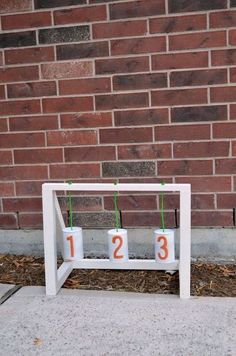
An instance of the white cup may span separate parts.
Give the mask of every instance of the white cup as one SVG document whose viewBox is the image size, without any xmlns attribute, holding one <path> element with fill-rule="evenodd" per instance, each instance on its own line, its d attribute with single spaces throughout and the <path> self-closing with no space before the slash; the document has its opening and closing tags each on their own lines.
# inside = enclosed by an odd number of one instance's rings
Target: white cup
<svg viewBox="0 0 236 356">
<path fill-rule="evenodd" d="M 162 230 L 164 229 L 158 229 L 154 231 L 154 238 L 155 254 L 155 258 L 156 262 L 163 262 L 161 263 L 174 262 L 175 260 L 175 251 L 174 234 L 174 230 L 168 229 Z"/>
<path fill-rule="evenodd" d="M 108 239 L 109 253 L 109 257 L 110 261 L 117 262 L 122 262 L 127 261 L 129 260 L 128 251 L 128 245 L 127 230 L 125 229 L 113 229 L 108 231 Z"/>
<path fill-rule="evenodd" d="M 63 251 L 64 256 L 63 256 L 65 260 L 77 260 L 82 259 L 84 258 L 83 245 L 82 228 L 80 227 L 68 227 L 63 229 Z"/>
</svg>

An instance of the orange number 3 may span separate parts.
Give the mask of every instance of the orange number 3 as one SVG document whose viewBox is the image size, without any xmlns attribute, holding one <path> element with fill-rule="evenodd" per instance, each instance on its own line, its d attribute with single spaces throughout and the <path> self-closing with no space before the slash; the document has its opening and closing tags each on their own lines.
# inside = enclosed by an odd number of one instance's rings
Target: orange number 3
<svg viewBox="0 0 236 356">
<path fill-rule="evenodd" d="M 168 248 L 168 244 L 167 240 L 165 236 L 159 236 L 157 239 L 158 243 L 159 242 L 163 241 L 163 245 L 159 247 L 164 251 L 164 255 L 161 255 L 158 251 L 158 257 L 162 260 L 164 260 L 168 258 L 168 253 L 169 255 Z"/>
<path fill-rule="evenodd" d="M 123 244 L 123 238 L 122 240 L 121 236 L 113 236 L 112 241 L 113 244 L 117 243 L 115 242 L 118 241 L 118 244 L 114 251 L 114 259 L 121 259 L 125 256 L 121 255 L 118 255 L 118 251 L 119 251 Z"/>
<path fill-rule="evenodd" d="M 70 246 L 70 253 L 71 257 L 74 257 L 74 243 L 73 236 L 71 235 L 67 237 L 68 242 L 69 240 Z"/>
</svg>

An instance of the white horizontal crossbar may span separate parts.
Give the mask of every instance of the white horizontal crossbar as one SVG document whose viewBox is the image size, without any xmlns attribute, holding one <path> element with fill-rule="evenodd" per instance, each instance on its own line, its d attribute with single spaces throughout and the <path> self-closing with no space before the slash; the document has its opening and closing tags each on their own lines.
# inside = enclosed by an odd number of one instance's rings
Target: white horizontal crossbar
<svg viewBox="0 0 236 356">
<path fill-rule="evenodd" d="M 73 261 L 73 268 L 82 269 L 109 269 L 128 270 L 132 269 L 137 270 L 179 270 L 179 261 L 177 260 L 171 263 L 159 263 L 154 260 L 146 260 L 132 259 L 126 262 L 113 262 L 108 259 L 82 259 L 84 260 Z"/>
</svg>

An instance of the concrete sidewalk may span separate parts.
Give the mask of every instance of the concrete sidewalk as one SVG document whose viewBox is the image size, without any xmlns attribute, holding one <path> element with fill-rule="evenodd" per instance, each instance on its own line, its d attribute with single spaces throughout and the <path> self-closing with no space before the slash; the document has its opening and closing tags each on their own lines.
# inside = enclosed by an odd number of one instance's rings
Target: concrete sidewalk
<svg viewBox="0 0 236 356">
<path fill-rule="evenodd" d="M 47 355 L 77 356 L 90 355 L 102 356 L 109 355 L 135 356 L 140 355 L 182 356 L 236 356 L 236 298 L 212 298 L 204 297 L 187 300 L 181 300 L 176 296 L 165 295 L 167 296 L 128 293 L 70 290 L 62 289 L 57 297 L 46 297 L 44 287 L 24 287 L 0 306 L 0 355 L 16 356 Z"/>
</svg>

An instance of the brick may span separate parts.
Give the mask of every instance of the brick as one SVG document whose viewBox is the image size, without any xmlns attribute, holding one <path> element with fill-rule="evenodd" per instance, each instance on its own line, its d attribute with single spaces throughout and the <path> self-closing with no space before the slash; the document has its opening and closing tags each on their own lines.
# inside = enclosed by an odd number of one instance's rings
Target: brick
<svg viewBox="0 0 236 356">
<path fill-rule="evenodd" d="M 84 26 L 62 27 L 61 28 L 57 27 L 54 28 L 44 29 L 39 30 L 39 43 L 42 44 L 60 43 L 65 42 L 74 42 L 85 41 L 90 39 L 90 33 L 89 26 L 84 25 Z"/>
<path fill-rule="evenodd" d="M 156 210 L 157 208 L 157 202 L 156 195 L 137 195 L 121 196 L 120 194 L 119 199 L 119 209 L 123 211 L 136 210 Z M 107 210 L 114 210 L 114 201 L 113 197 L 109 196 L 105 196 L 104 199 L 104 209 Z"/>
<path fill-rule="evenodd" d="M 205 209 L 214 209 L 215 205 L 214 204 L 214 195 L 212 194 L 192 194 L 191 199 L 191 207 L 193 210 L 198 209 L 196 210 Z M 180 207 L 179 195 L 169 194 L 165 194 L 165 209 L 172 210 L 181 208 Z M 159 207 L 161 203 L 159 201 Z"/>
<path fill-rule="evenodd" d="M 0 12 L 1 14 L 15 12 L 21 12 L 25 11 L 33 9 L 32 8 L 32 0 L 20 0 L 22 1 L 14 0 L 1 0 L 0 7 Z"/>
<path fill-rule="evenodd" d="M 167 125 L 169 126 L 164 126 L 156 127 L 155 130 L 155 140 L 160 141 L 164 141 L 189 140 L 210 139 L 210 126 L 208 125 L 195 125 L 173 126 Z"/>
<path fill-rule="evenodd" d="M 15 183 L 16 189 L 16 195 L 21 196 L 41 196 L 42 194 L 42 183 L 43 185 L 44 181 L 20 181 Z"/>
<path fill-rule="evenodd" d="M 4 86 L 0 86 L 0 99 L 5 99 L 5 90 Z"/>
<path fill-rule="evenodd" d="M 80 79 L 70 80 L 60 81 L 59 84 L 59 91 L 61 95 L 82 94 L 99 93 L 103 93 L 110 92 L 111 90 L 111 83 L 110 78 L 88 78 L 84 79 Z"/>
<path fill-rule="evenodd" d="M 89 161 L 87 162 L 103 161 L 116 160 L 116 156 L 115 147 L 113 146 L 100 146 L 96 147 L 81 147 L 65 148 L 65 162 L 84 162 Z"/>
<path fill-rule="evenodd" d="M 178 0 L 180 1 L 172 0 L 168 0 L 169 10 L 170 13 L 178 12 L 177 13 L 181 12 L 202 11 L 207 10 L 222 9 L 227 8 L 227 0 L 201 0 L 197 1 L 193 0 L 185 1 L 187 0 Z"/>
<path fill-rule="evenodd" d="M 183 86 L 193 86 L 210 85 L 227 83 L 227 70 L 225 69 L 215 69 L 211 70 L 202 70 L 186 71 L 182 71 L 174 72 L 170 73 L 170 85 L 174 87 Z"/>
<path fill-rule="evenodd" d="M 157 37 L 143 37 L 128 39 L 121 39 L 111 41 L 111 54 L 113 55 L 132 54 L 151 53 L 164 52 L 166 51 L 166 40 L 165 36 L 159 36 Z"/>
<path fill-rule="evenodd" d="M 83 131 L 55 131 L 47 132 L 47 145 L 50 146 L 64 146 L 77 145 L 75 146 L 84 145 L 93 145 L 97 144 L 97 134 L 96 130 L 85 130 Z"/>
<path fill-rule="evenodd" d="M 215 163 L 216 167 L 216 174 L 235 174 L 236 170 L 236 159 L 234 158 L 230 159 L 217 159 Z"/>
<path fill-rule="evenodd" d="M 86 0 L 34 0 L 35 8 L 35 9 L 48 8 L 62 7 L 75 5 L 86 4 Z"/>
<path fill-rule="evenodd" d="M 83 213 L 74 214 L 74 224 L 77 226 L 83 226 L 83 228 L 89 227 L 90 228 L 111 228 L 111 226 L 115 226 L 115 217 L 113 212 L 103 212 L 91 213 L 93 212 L 87 213 L 85 213 L 81 212 Z"/>
<path fill-rule="evenodd" d="M 211 175 L 213 172 L 213 161 L 211 160 L 177 160 L 173 161 L 159 161 L 157 171 L 158 171 L 158 175 L 167 175 L 165 176 L 171 175 L 175 176 L 184 175 Z"/>
<path fill-rule="evenodd" d="M 187 140 L 191 140 L 210 139 L 210 125 L 175 125 L 177 126 L 171 125 L 173 126 L 169 125 L 168 126 L 164 126 L 156 127 L 155 130 L 155 140 L 160 141 L 174 141 L 181 140 L 179 141 Z"/>
<path fill-rule="evenodd" d="M 39 79 L 39 71 L 37 66 L 28 66 L 26 67 L 4 68 L 0 68 L 0 81 L 3 82 L 14 82 L 31 80 L 35 80 Z"/>
<path fill-rule="evenodd" d="M 236 208 L 236 196 L 235 192 L 234 194 L 230 193 L 232 194 L 217 194 L 217 208 L 220 209 L 231 209 Z"/>
<path fill-rule="evenodd" d="M 162 106 L 177 105 L 199 104 L 207 103 L 207 91 L 204 87 L 204 89 L 188 89 L 168 90 L 164 90 L 152 91 L 151 94 L 152 106 L 158 105 Z"/>
<path fill-rule="evenodd" d="M 43 225 L 43 218 L 42 214 L 38 213 L 32 213 L 26 212 L 28 213 L 20 213 L 19 216 L 19 225 L 21 229 L 42 229 Z"/>
<path fill-rule="evenodd" d="M 215 31 L 213 32 L 204 32 L 187 34 L 175 35 L 169 37 L 169 46 L 170 50 L 182 50 L 191 49 L 204 48 L 217 47 L 226 46 L 226 31 Z"/>
<path fill-rule="evenodd" d="M 236 68 L 231 68 L 230 71 L 230 81 L 235 83 L 236 81 Z"/>
<path fill-rule="evenodd" d="M 148 94 L 146 93 L 135 93 L 131 94 L 127 94 L 105 95 L 100 95 L 95 97 L 96 107 L 97 110 L 104 110 L 117 109 L 128 108 L 143 107 L 148 106 Z"/>
<path fill-rule="evenodd" d="M 232 155 L 235 156 L 236 156 L 236 141 L 233 141 L 232 144 Z"/>
<path fill-rule="evenodd" d="M 44 133 L 8 133 L 6 134 L 0 134 L 0 139 L 1 137 L 0 143 L 0 147 L 3 148 L 7 148 L 28 147 L 38 147 L 45 146 L 45 140 Z"/>
<path fill-rule="evenodd" d="M 216 138 L 235 138 L 236 136 L 236 123 L 218 123 L 213 125 L 213 137 Z"/>
<path fill-rule="evenodd" d="M 155 125 L 164 124 L 168 123 L 168 109 L 164 109 L 160 108 L 156 109 L 154 108 L 152 109 L 136 110 L 116 111 L 114 112 L 115 124 L 117 126 L 126 126 L 151 125 Z"/>
<path fill-rule="evenodd" d="M 99 130 L 100 138 L 100 143 L 120 143 L 151 142 L 152 140 L 152 129 L 151 127 L 149 128 L 129 128 L 129 131 L 125 128 L 105 129 L 103 129 Z"/>
<path fill-rule="evenodd" d="M 72 199 L 73 209 L 75 211 L 101 211 L 102 209 L 102 201 L 101 197 L 96 197 L 90 196 L 92 197 L 85 196 L 87 197 L 82 196 L 76 197 L 72 195 Z M 68 210 L 68 199 L 64 197 L 62 197 L 58 199 L 62 210 Z"/>
<path fill-rule="evenodd" d="M 229 44 L 232 45 L 236 45 L 236 30 L 233 30 L 229 31 Z"/>
<path fill-rule="evenodd" d="M 215 205 L 215 198 L 213 194 L 193 194 L 192 197 L 192 209 L 198 209 L 196 210 L 205 209 L 214 209 Z"/>
<path fill-rule="evenodd" d="M 27 28 L 38 27 L 51 26 L 51 16 L 50 12 L 38 12 L 36 13 L 32 13 L 22 14 L 12 15 L 2 16 L 2 29 L 5 30 L 22 29 Z"/>
<path fill-rule="evenodd" d="M 140 176 L 138 177 L 145 176 L 155 176 L 156 172 L 156 169 L 155 162 L 141 161 L 143 162 L 106 162 L 102 163 L 102 173 L 103 177 L 133 177 Z"/>
<path fill-rule="evenodd" d="M 138 57 L 134 58 L 127 58 L 96 60 L 95 63 L 96 74 L 103 74 L 122 73 L 130 73 L 148 71 L 149 69 L 149 61 L 148 57 Z"/>
<path fill-rule="evenodd" d="M 113 90 L 133 90 L 153 88 L 160 88 L 167 87 L 167 75 L 164 73 L 154 73 L 150 74 L 146 74 L 126 75 L 114 76 L 113 79 Z"/>
<path fill-rule="evenodd" d="M 236 86 L 224 86 L 220 87 L 210 88 L 210 94 L 211 102 L 235 102 L 236 90 Z"/>
<path fill-rule="evenodd" d="M 6 118 L 1 118 L 0 121 L 0 132 L 3 132 L 8 131 L 8 127 L 7 120 Z"/>
<path fill-rule="evenodd" d="M 215 175 L 211 177 L 204 177 L 204 180 L 202 176 L 196 177 L 175 177 L 176 183 L 187 183 L 191 184 L 191 188 L 193 192 L 214 192 L 212 193 L 219 192 L 231 191 L 231 177 L 227 176 L 217 176 Z"/>
<path fill-rule="evenodd" d="M 6 50 L 5 53 L 5 58 L 6 64 L 12 64 L 31 63 L 35 63 L 53 61 L 54 59 L 54 51 L 53 47 L 48 47 L 44 46 L 46 47 L 28 48 L 13 50 Z"/>
<path fill-rule="evenodd" d="M 150 159 L 167 158 L 171 158 L 171 145 L 169 144 L 151 144 L 147 145 L 141 144 L 139 145 L 129 145 L 119 146 L 118 149 L 118 156 L 119 160 L 123 160 L 121 159 L 127 160 L 132 159 L 130 160 L 141 159 Z"/>
<path fill-rule="evenodd" d="M 17 229 L 18 227 L 17 218 L 16 214 L 0 214 L 0 223 L 1 229 Z"/>
<path fill-rule="evenodd" d="M 92 22 L 106 20 L 107 18 L 106 12 L 106 8 L 105 4 L 100 6 L 93 6 L 78 8 L 59 10 L 55 11 L 54 14 L 54 22 L 56 25 L 67 24 L 75 23 Z"/>
<path fill-rule="evenodd" d="M 75 44 L 63 45 L 57 46 L 57 59 L 60 60 L 74 59 L 83 58 L 89 58 L 104 57 L 109 56 L 109 53 L 108 42 L 102 41 L 100 42 L 94 42 Z"/>
<path fill-rule="evenodd" d="M 47 166 L 45 165 L 38 166 L 34 166 L 30 165 L 30 166 L 25 165 L 23 166 L 10 166 L 2 168 L 0 166 L 0 179 L 9 181 L 10 180 L 23 180 L 42 179 L 48 179 Z"/>
<path fill-rule="evenodd" d="M 18 115 L 22 114 L 23 115 L 40 113 L 40 101 L 38 100 L 34 100 L 30 99 L 32 100 L 11 101 L 5 101 L 1 102 L 0 111 L 0 116 L 3 115 Z"/>
<path fill-rule="evenodd" d="M 103 127 L 112 126 L 112 117 L 111 113 L 107 112 L 98 113 L 100 112 L 95 112 L 93 113 L 89 113 L 67 114 L 62 114 L 61 117 L 61 127 L 64 128 L 88 128 Z"/>
<path fill-rule="evenodd" d="M 60 112 L 86 111 L 93 110 L 93 102 L 92 97 L 59 97 L 61 98 L 44 99 L 42 100 L 43 104 L 43 111 L 46 113 L 57 113 L 55 112 L 62 113 Z"/>
<path fill-rule="evenodd" d="M 48 149 L 40 149 L 34 150 L 36 149 L 26 150 L 14 150 L 14 162 L 17 164 L 26 164 L 33 163 L 31 164 L 40 163 L 63 162 L 63 154 L 62 149 L 50 149 L 46 148 Z"/>
<path fill-rule="evenodd" d="M 198 211 L 194 212 L 193 210 L 191 219 L 192 221 L 192 226 L 216 227 L 216 226 L 220 227 L 233 226 L 232 212 L 211 211 Z"/>
<path fill-rule="evenodd" d="M 96 163 L 92 163 L 88 164 L 61 164 L 51 165 L 50 168 L 50 177 L 54 179 L 63 179 L 84 178 L 98 178 L 100 175 L 100 165 Z"/>
<path fill-rule="evenodd" d="M 1 197 L 6 197 L 15 195 L 14 192 L 14 183 L 3 182 L 1 183 L 0 184 Z"/>
<path fill-rule="evenodd" d="M 42 199 L 40 198 L 35 198 L 29 197 L 31 198 L 7 198 L 3 199 L 3 208 L 4 212 L 17 212 L 23 211 L 25 212 L 42 211 Z"/>
<path fill-rule="evenodd" d="M 150 33 L 165 33 L 180 32 L 193 31 L 202 30 L 206 29 L 207 22 L 206 21 L 206 15 L 204 14 L 200 14 L 200 15 L 176 16 L 169 17 L 151 18 L 150 21 Z"/>
<path fill-rule="evenodd" d="M 67 78 L 65 79 L 71 78 L 88 77 L 93 75 L 93 63 L 89 61 L 79 62 L 73 61 L 75 62 L 63 63 L 54 63 L 42 64 L 41 67 L 42 74 L 42 78 L 47 79 L 56 79 Z"/>
<path fill-rule="evenodd" d="M 220 50 L 212 51 L 211 54 L 211 61 L 213 66 L 221 66 L 232 65 L 236 65 L 236 49 L 223 49 L 225 50 Z"/>
<path fill-rule="evenodd" d="M 47 81 L 42 81 L 44 82 L 31 82 L 16 84 L 11 84 L 7 85 L 7 88 L 8 98 L 33 97 L 50 96 L 56 95 L 57 91 L 56 87 L 56 83 L 52 81 L 51 82 Z"/>
<path fill-rule="evenodd" d="M 220 12 L 210 13 L 209 15 L 210 27 L 213 28 L 232 27 L 234 27 L 236 22 L 236 11 L 222 11 Z"/>
<path fill-rule="evenodd" d="M 138 17 L 143 17 L 147 16 L 160 15 L 165 13 L 165 1 L 163 0 L 138 0 L 140 1 L 131 2 L 119 3 L 115 4 L 111 4 L 109 8 L 110 10 L 110 17 L 112 20 L 117 19 L 129 18 Z"/>
<path fill-rule="evenodd" d="M 8 165 L 13 163 L 12 160 L 12 153 L 13 152 L 9 151 L 3 150 L 5 151 L 0 151 L 0 164 L 4 165 Z M 1 134 L 0 136 L 1 138 Z"/>
<path fill-rule="evenodd" d="M 40 116 L 20 117 L 10 117 L 9 119 L 10 131 L 42 131 L 47 130 L 58 129 L 58 119 L 56 115 L 46 115 L 44 116 Z"/>
<path fill-rule="evenodd" d="M 193 68 L 208 67 L 208 53 L 206 52 L 193 52 L 189 53 L 183 53 L 165 54 L 161 54 L 153 55 L 152 58 L 152 69 L 154 70 L 173 69 L 179 69 L 184 68 L 182 69 Z"/>
<path fill-rule="evenodd" d="M 4 33 L 0 34 L 0 48 L 20 47 L 31 46 L 36 45 L 36 35 L 35 31 L 23 31 L 25 32 L 8 33 Z"/>
<path fill-rule="evenodd" d="M 161 226 L 161 219 L 160 212 L 149 212 L 145 214 L 144 212 L 126 212 L 122 214 L 122 221 L 124 226 L 127 227 L 152 227 Z M 175 220 L 174 213 L 166 212 L 165 215 L 165 220 L 166 224 L 170 227 L 175 227 Z"/>
<path fill-rule="evenodd" d="M 178 143 L 174 144 L 174 157 L 179 158 L 185 158 L 216 157 L 220 157 L 229 156 L 229 142 L 219 141 L 212 142 L 208 141 L 209 142 L 198 142 L 182 143 Z"/>
<path fill-rule="evenodd" d="M 231 120 L 235 120 L 236 118 L 236 105 L 234 104 L 232 105 L 230 105 L 230 118 Z"/>
<path fill-rule="evenodd" d="M 213 105 L 211 106 L 202 106 L 192 107 L 172 108 L 171 111 L 171 121 L 174 122 L 191 122 L 212 121 L 218 121 L 227 120 L 227 106 L 223 105 Z"/>
<path fill-rule="evenodd" d="M 146 35 L 147 31 L 147 21 L 145 20 L 136 20 L 132 21 L 123 21 L 112 23 L 114 22 L 110 22 L 94 24 L 93 23 L 92 28 L 93 37 L 94 39 L 103 38 L 111 38 L 120 37 L 133 36 Z"/>
</svg>

